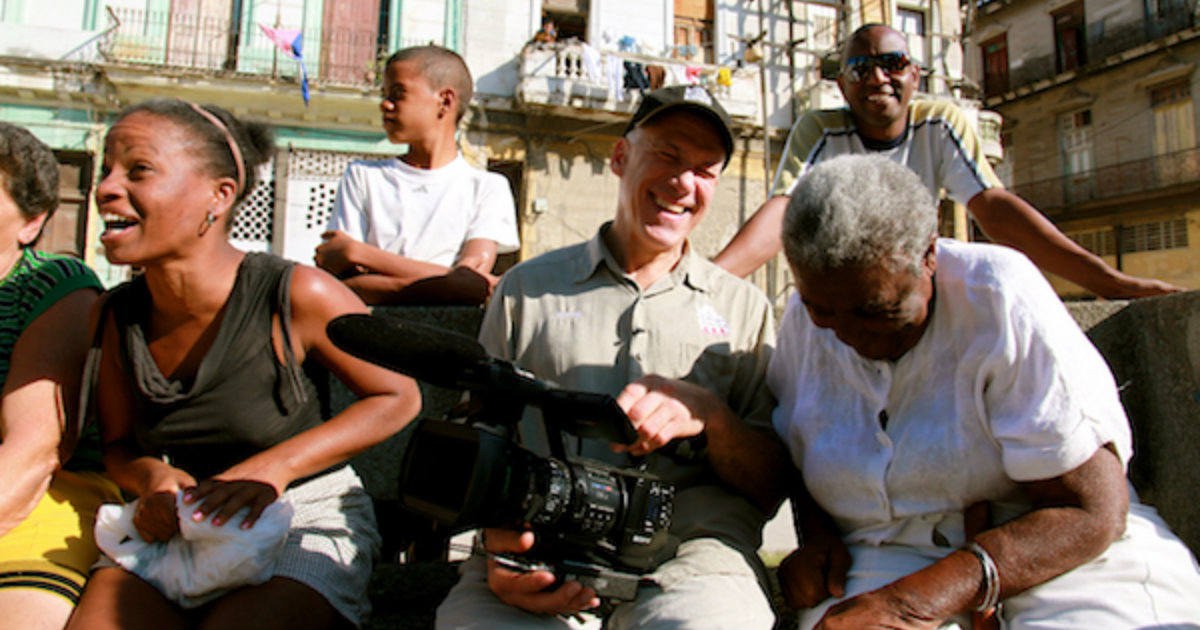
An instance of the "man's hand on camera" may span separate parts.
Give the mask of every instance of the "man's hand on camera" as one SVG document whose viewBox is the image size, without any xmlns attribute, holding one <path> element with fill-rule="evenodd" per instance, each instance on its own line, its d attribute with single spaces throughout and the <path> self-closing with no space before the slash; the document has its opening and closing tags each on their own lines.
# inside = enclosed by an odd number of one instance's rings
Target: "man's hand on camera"
<svg viewBox="0 0 1200 630">
<path fill-rule="evenodd" d="M 704 431 L 706 420 L 724 405 L 712 392 L 697 385 L 656 375 L 648 375 L 628 385 L 617 397 L 617 403 L 624 410 L 638 434 L 638 440 L 632 445 L 611 445 L 614 451 L 640 456 L 661 448 L 674 439 L 694 436 Z"/>
<path fill-rule="evenodd" d="M 554 574 L 546 571 L 515 571 L 502 566 L 490 554 L 524 554 L 534 547 L 535 537 L 533 531 L 517 531 L 504 529 L 488 528 L 484 535 L 485 548 L 489 552 L 488 567 L 488 583 L 493 592 L 505 603 L 534 613 L 553 615 L 570 615 L 599 606 L 600 602 L 593 589 L 584 587 L 577 581 L 567 582 L 552 590 L 547 590 L 556 580 Z"/>
</svg>

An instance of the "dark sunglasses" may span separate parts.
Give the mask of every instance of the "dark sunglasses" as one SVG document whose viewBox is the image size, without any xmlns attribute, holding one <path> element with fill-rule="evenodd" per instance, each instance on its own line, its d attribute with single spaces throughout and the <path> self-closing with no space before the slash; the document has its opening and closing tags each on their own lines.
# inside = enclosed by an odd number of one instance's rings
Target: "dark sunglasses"
<svg viewBox="0 0 1200 630">
<path fill-rule="evenodd" d="M 889 75 L 894 76 L 905 70 L 912 64 L 912 60 L 907 53 L 898 51 L 875 55 L 856 56 L 850 58 L 845 62 L 842 72 L 845 77 L 854 82 L 862 82 L 871 75 L 876 67 L 883 68 Z"/>
</svg>

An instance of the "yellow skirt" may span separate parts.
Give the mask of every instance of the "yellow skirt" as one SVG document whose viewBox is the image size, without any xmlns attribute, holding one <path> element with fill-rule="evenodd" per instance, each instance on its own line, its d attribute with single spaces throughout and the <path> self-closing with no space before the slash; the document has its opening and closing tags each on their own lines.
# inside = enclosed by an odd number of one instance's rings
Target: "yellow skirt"
<svg viewBox="0 0 1200 630">
<path fill-rule="evenodd" d="M 100 473 L 59 471 L 45 494 L 32 513 L 18 526 L 0 538 L 0 589 L 19 588 L 39 589 L 60 595 L 73 603 L 77 603 L 90 568 L 97 558 L 98 552 L 93 536 L 95 515 L 100 504 L 121 501 L 119 489 L 106 475 Z"/>
</svg>

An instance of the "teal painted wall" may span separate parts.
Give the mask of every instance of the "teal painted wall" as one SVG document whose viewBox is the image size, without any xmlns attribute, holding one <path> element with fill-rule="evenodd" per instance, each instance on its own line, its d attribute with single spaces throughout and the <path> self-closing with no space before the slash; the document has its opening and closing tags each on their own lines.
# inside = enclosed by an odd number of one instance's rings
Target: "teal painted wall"
<svg viewBox="0 0 1200 630">
<path fill-rule="evenodd" d="M 403 38 L 402 16 L 403 4 L 403 0 L 381 0 L 390 3 L 389 8 L 389 23 L 388 46 L 388 54 L 392 53 L 400 49 Z"/>
<path fill-rule="evenodd" d="M 274 127 L 276 145 L 282 147 L 289 146 L 300 149 L 362 153 L 382 155 L 396 155 L 407 152 L 406 145 L 391 144 L 383 133 L 375 134 L 364 134 L 291 127 Z"/>
<path fill-rule="evenodd" d="M 27 128 L 40 140 L 52 149 L 88 152 L 95 152 L 99 150 L 99 139 L 107 128 L 107 121 L 92 121 L 88 113 L 80 110 L 64 109 L 54 109 L 34 106 L 4 105 L 0 107 L 0 120 Z M 96 137 L 95 143 L 89 141 Z"/>
<path fill-rule="evenodd" d="M 98 153 L 101 149 L 102 139 L 112 121 L 113 116 L 105 116 L 103 120 L 93 121 L 89 112 L 70 109 L 56 109 L 34 106 L 0 105 L 0 120 L 27 128 L 40 140 L 53 149 Z M 299 149 L 391 155 L 403 154 L 407 149 L 405 145 L 391 144 L 383 133 L 364 133 L 282 126 L 274 127 L 276 145 L 282 147 L 290 146 Z"/>
<path fill-rule="evenodd" d="M 0 5 L 0 21 L 8 23 L 19 24 L 24 23 L 25 9 L 25 0 L 4 0 Z"/>
<path fill-rule="evenodd" d="M 462 18 L 461 20 L 462 6 L 462 0 L 448 0 L 445 4 L 444 33 L 443 41 L 445 47 L 460 53 L 462 52 L 461 32 Z"/>
<path fill-rule="evenodd" d="M 88 30 L 98 30 L 101 23 L 101 16 L 104 12 L 99 0 L 86 0 L 84 3 L 84 10 L 81 22 L 81 28 Z M 107 24 L 107 17 L 102 20 Z"/>
</svg>

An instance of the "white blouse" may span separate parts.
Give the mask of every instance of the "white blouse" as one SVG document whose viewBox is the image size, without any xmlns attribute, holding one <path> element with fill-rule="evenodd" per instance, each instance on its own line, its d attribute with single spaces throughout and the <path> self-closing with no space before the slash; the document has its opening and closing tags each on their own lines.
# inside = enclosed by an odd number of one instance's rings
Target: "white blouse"
<svg viewBox="0 0 1200 630">
<path fill-rule="evenodd" d="M 930 323 L 917 345 L 896 362 L 865 360 L 828 330 L 814 326 L 798 296 L 791 297 L 768 373 L 768 383 L 780 401 L 772 422 L 784 438 L 813 498 L 836 520 L 848 543 L 882 544 L 886 542 L 957 547 L 964 543 L 961 510 L 980 500 L 1011 504 L 1017 512 L 1027 506 L 1015 482 L 1053 478 L 1080 466 L 1105 444 L 1112 447 L 1126 466 L 1132 454 L 1130 430 L 1110 370 L 1036 268 L 1025 256 L 1005 247 L 938 240 L 935 291 Z"/>
</svg>

